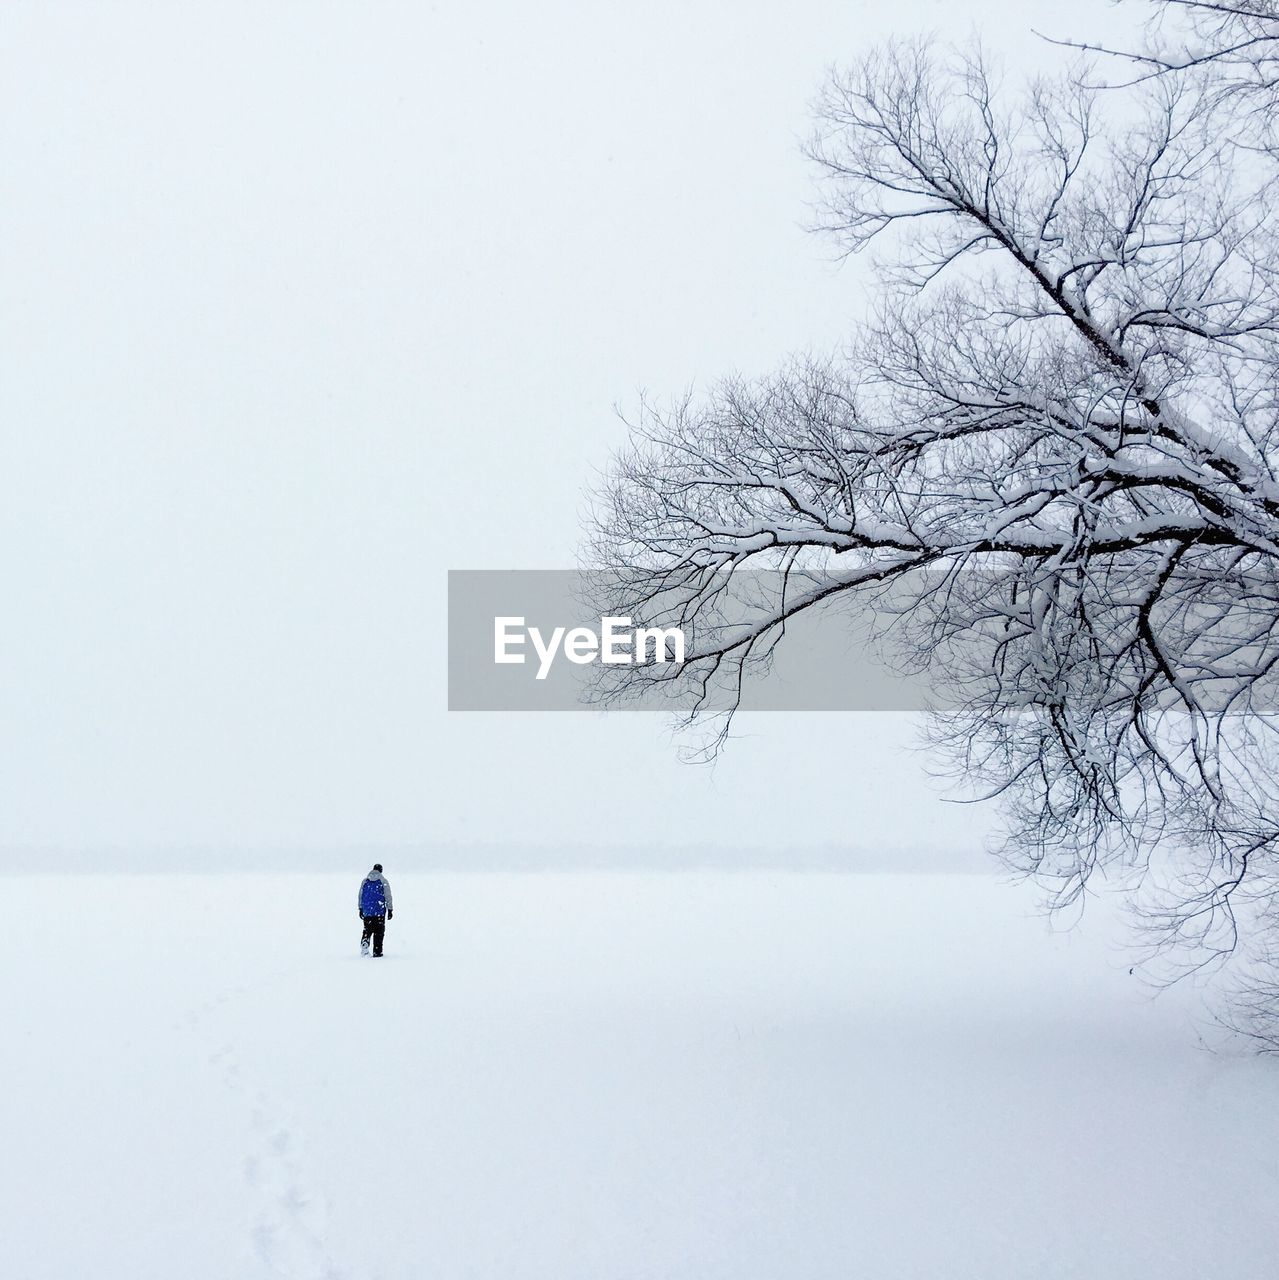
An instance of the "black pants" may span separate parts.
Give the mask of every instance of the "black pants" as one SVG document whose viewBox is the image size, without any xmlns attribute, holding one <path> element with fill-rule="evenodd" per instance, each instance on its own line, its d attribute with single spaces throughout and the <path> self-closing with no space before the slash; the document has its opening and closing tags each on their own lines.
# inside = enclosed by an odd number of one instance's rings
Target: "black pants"
<svg viewBox="0 0 1279 1280">
<path fill-rule="evenodd" d="M 363 931 L 361 939 L 361 951 L 367 954 L 371 940 L 373 948 L 372 955 L 377 956 L 382 956 L 386 921 L 385 916 L 367 916 L 363 918 Z"/>
</svg>

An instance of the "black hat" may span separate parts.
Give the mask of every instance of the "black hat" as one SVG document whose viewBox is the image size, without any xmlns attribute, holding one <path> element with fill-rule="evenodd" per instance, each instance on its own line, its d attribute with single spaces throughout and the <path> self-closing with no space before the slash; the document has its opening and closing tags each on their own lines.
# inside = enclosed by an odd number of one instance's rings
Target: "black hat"
<svg viewBox="0 0 1279 1280">
<path fill-rule="evenodd" d="M 375 863 L 372 869 L 377 872 L 382 872 L 383 868 L 381 863 Z"/>
</svg>

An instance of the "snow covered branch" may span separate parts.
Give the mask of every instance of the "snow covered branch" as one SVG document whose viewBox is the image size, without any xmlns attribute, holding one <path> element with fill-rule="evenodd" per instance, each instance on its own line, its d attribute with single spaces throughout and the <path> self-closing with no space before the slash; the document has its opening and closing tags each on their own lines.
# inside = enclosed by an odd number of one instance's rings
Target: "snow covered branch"
<svg viewBox="0 0 1279 1280">
<path fill-rule="evenodd" d="M 1236 930 L 1235 905 L 1273 869 L 1279 836 L 1274 733 L 1279 723 L 1279 258 L 1269 177 L 1240 161 L 1228 116 L 1236 100 L 1202 78 L 1159 78 L 1116 96 L 1089 87 L 1082 69 L 1010 91 L 979 53 L 942 53 L 923 43 L 895 43 L 829 79 L 809 151 L 822 177 L 821 229 L 848 255 L 875 247 L 880 280 L 869 319 L 838 358 L 795 360 L 761 381 L 724 381 L 707 395 L 665 407 L 645 404 L 596 506 L 592 558 L 613 573 L 609 612 L 705 620 L 744 570 L 770 568 L 783 585 L 746 626 L 702 625 L 683 668 L 693 718 L 705 710 L 708 681 L 740 683 L 781 642 L 788 619 L 815 607 L 859 607 L 910 638 L 910 658 L 960 699 L 940 732 L 960 770 L 1005 797 L 1011 821 L 1006 853 L 1016 865 L 1051 877 L 1068 899 L 1100 864 L 1175 846 L 1187 851 L 1202 880 L 1164 920 L 1168 939 L 1185 942 L 1187 927 L 1210 949 Z M 622 698 L 649 675 L 631 669 L 609 693 Z"/>
</svg>

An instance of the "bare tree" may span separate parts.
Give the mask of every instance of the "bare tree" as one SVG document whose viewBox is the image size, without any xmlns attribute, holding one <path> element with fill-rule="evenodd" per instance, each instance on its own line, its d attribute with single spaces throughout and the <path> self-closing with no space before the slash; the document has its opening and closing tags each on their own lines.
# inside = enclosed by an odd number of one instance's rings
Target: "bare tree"
<svg viewBox="0 0 1279 1280">
<path fill-rule="evenodd" d="M 856 605 L 901 632 L 952 700 L 935 733 L 956 768 L 1003 798 L 1009 821 L 1004 856 L 1070 901 L 1104 864 L 1157 868 L 1164 893 L 1152 922 L 1160 941 L 1200 960 L 1232 950 L 1251 911 L 1263 916 L 1275 892 L 1279 810 L 1279 265 L 1267 175 L 1236 161 L 1219 79 L 1159 75 L 1120 94 L 1089 88 L 1080 70 L 1009 92 L 980 54 L 939 53 L 924 44 L 891 44 L 828 80 L 810 150 L 822 177 L 821 226 L 847 254 L 879 247 L 872 313 L 847 349 L 831 359 L 795 361 L 761 382 L 733 381 L 667 409 L 646 404 L 597 504 L 592 557 L 612 573 L 607 609 L 701 624 L 679 675 L 695 719 L 713 682 L 733 688 L 782 641 L 788 620 L 811 608 Z M 779 586 L 745 621 L 717 625 L 725 585 L 762 566 Z M 612 697 L 670 673 L 618 667 Z"/>
<path fill-rule="evenodd" d="M 1234 99 L 1232 104 L 1235 129 L 1239 139 L 1259 143 L 1261 150 L 1274 158 L 1279 139 L 1274 121 L 1279 93 L 1279 0 L 1140 0 L 1143 5 L 1154 9 L 1147 27 L 1146 48 L 1121 50 L 1071 40 L 1072 47 L 1112 56 L 1128 64 L 1135 79 L 1209 72 L 1214 92 Z M 1125 0 L 1131 9 L 1137 0 Z"/>
<path fill-rule="evenodd" d="M 1279 4 L 1274 0 L 1139 0 L 1142 5 L 1153 6 L 1150 47 L 1141 51 L 1111 49 L 1102 45 L 1071 42 L 1076 47 L 1108 53 L 1131 60 L 1148 73 L 1160 74 L 1208 65 L 1228 68 L 1252 84 L 1274 88 L 1279 82 Z M 1137 0 L 1125 0 L 1130 8 Z"/>
</svg>

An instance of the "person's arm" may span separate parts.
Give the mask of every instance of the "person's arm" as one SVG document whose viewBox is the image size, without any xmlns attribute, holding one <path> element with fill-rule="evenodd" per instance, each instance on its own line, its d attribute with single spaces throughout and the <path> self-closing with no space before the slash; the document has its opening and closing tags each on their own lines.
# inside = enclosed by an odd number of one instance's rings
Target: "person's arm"
<svg viewBox="0 0 1279 1280">
<path fill-rule="evenodd" d="M 363 917 L 362 905 L 363 899 L 363 888 L 364 882 L 362 881 L 357 891 L 357 913 L 362 920 Z"/>
<path fill-rule="evenodd" d="M 393 914 L 393 909 L 391 888 L 388 880 L 383 875 L 383 881 L 385 896 L 385 902 L 388 920 Z"/>
</svg>

